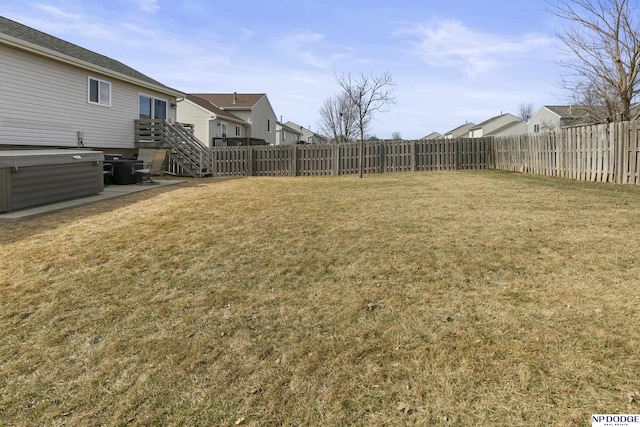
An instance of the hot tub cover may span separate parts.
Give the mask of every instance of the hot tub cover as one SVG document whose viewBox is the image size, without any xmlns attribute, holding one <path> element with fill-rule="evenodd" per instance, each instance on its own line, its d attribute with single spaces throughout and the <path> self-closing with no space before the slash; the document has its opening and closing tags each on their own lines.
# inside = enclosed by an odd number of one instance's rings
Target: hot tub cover
<svg viewBox="0 0 640 427">
<path fill-rule="evenodd" d="M 70 164 L 79 162 L 98 161 L 104 161 L 104 156 L 102 151 L 81 150 L 61 149 L 50 149 L 46 150 L 0 150 L 0 169 L 5 168 L 14 168 L 18 169 L 22 167 L 58 164 Z"/>
</svg>

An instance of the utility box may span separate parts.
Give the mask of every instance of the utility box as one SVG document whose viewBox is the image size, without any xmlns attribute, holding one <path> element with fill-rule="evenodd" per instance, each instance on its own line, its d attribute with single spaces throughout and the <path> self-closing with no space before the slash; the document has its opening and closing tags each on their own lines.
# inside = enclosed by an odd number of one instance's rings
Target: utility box
<svg viewBox="0 0 640 427">
<path fill-rule="evenodd" d="M 104 190 L 103 167 L 104 157 L 102 151 L 55 149 L 46 150 L 0 150 L 0 212 L 7 212 L 98 194 Z"/>
</svg>

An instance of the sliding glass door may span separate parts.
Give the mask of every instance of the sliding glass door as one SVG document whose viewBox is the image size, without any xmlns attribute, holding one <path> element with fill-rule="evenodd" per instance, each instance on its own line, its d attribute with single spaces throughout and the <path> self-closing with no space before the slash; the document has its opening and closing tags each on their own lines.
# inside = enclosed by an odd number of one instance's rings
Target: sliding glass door
<svg viewBox="0 0 640 427">
<path fill-rule="evenodd" d="M 167 119 L 168 115 L 167 108 L 167 101 L 160 99 L 140 94 L 139 97 L 139 119 Z"/>
</svg>

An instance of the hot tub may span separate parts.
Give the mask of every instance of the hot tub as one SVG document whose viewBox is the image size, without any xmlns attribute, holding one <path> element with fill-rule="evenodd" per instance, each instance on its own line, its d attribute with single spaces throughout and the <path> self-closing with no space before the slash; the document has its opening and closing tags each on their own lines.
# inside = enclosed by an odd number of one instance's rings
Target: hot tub
<svg viewBox="0 0 640 427">
<path fill-rule="evenodd" d="M 0 212 L 7 212 L 77 198 L 98 194 L 104 190 L 102 166 L 104 158 L 102 151 L 55 149 L 47 150 L 0 150 Z"/>
</svg>

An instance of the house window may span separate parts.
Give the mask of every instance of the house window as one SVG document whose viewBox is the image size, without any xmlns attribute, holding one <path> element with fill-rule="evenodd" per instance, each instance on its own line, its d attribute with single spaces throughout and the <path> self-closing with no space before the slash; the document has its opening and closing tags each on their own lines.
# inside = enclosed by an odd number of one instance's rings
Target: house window
<svg viewBox="0 0 640 427">
<path fill-rule="evenodd" d="M 226 123 L 222 123 L 221 126 L 221 136 L 224 138 L 228 137 L 227 136 L 227 125 Z"/>
<path fill-rule="evenodd" d="M 240 137 L 241 135 L 241 131 L 240 126 L 236 125 L 235 128 L 235 133 L 236 137 Z"/>
<path fill-rule="evenodd" d="M 111 106 L 111 86 L 110 82 L 92 78 L 89 78 L 88 83 L 88 102 L 92 104 L 96 104 L 106 106 Z"/>
<path fill-rule="evenodd" d="M 286 131 L 282 130 L 282 141 L 286 141 Z"/>
<path fill-rule="evenodd" d="M 535 133 L 539 133 L 540 129 L 540 125 L 538 124 L 534 124 L 533 127 L 533 132 Z"/>
<path fill-rule="evenodd" d="M 139 97 L 139 119 L 167 119 L 167 101 L 162 99 L 155 98 L 153 97 L 140 94 Z"/>
<path fill-rule="evenodd" d="M 273 131 L 271 129 L 271 120 L 269 119 L 267 119 L 267 131 L 269 132 Z"/>
</svg>

